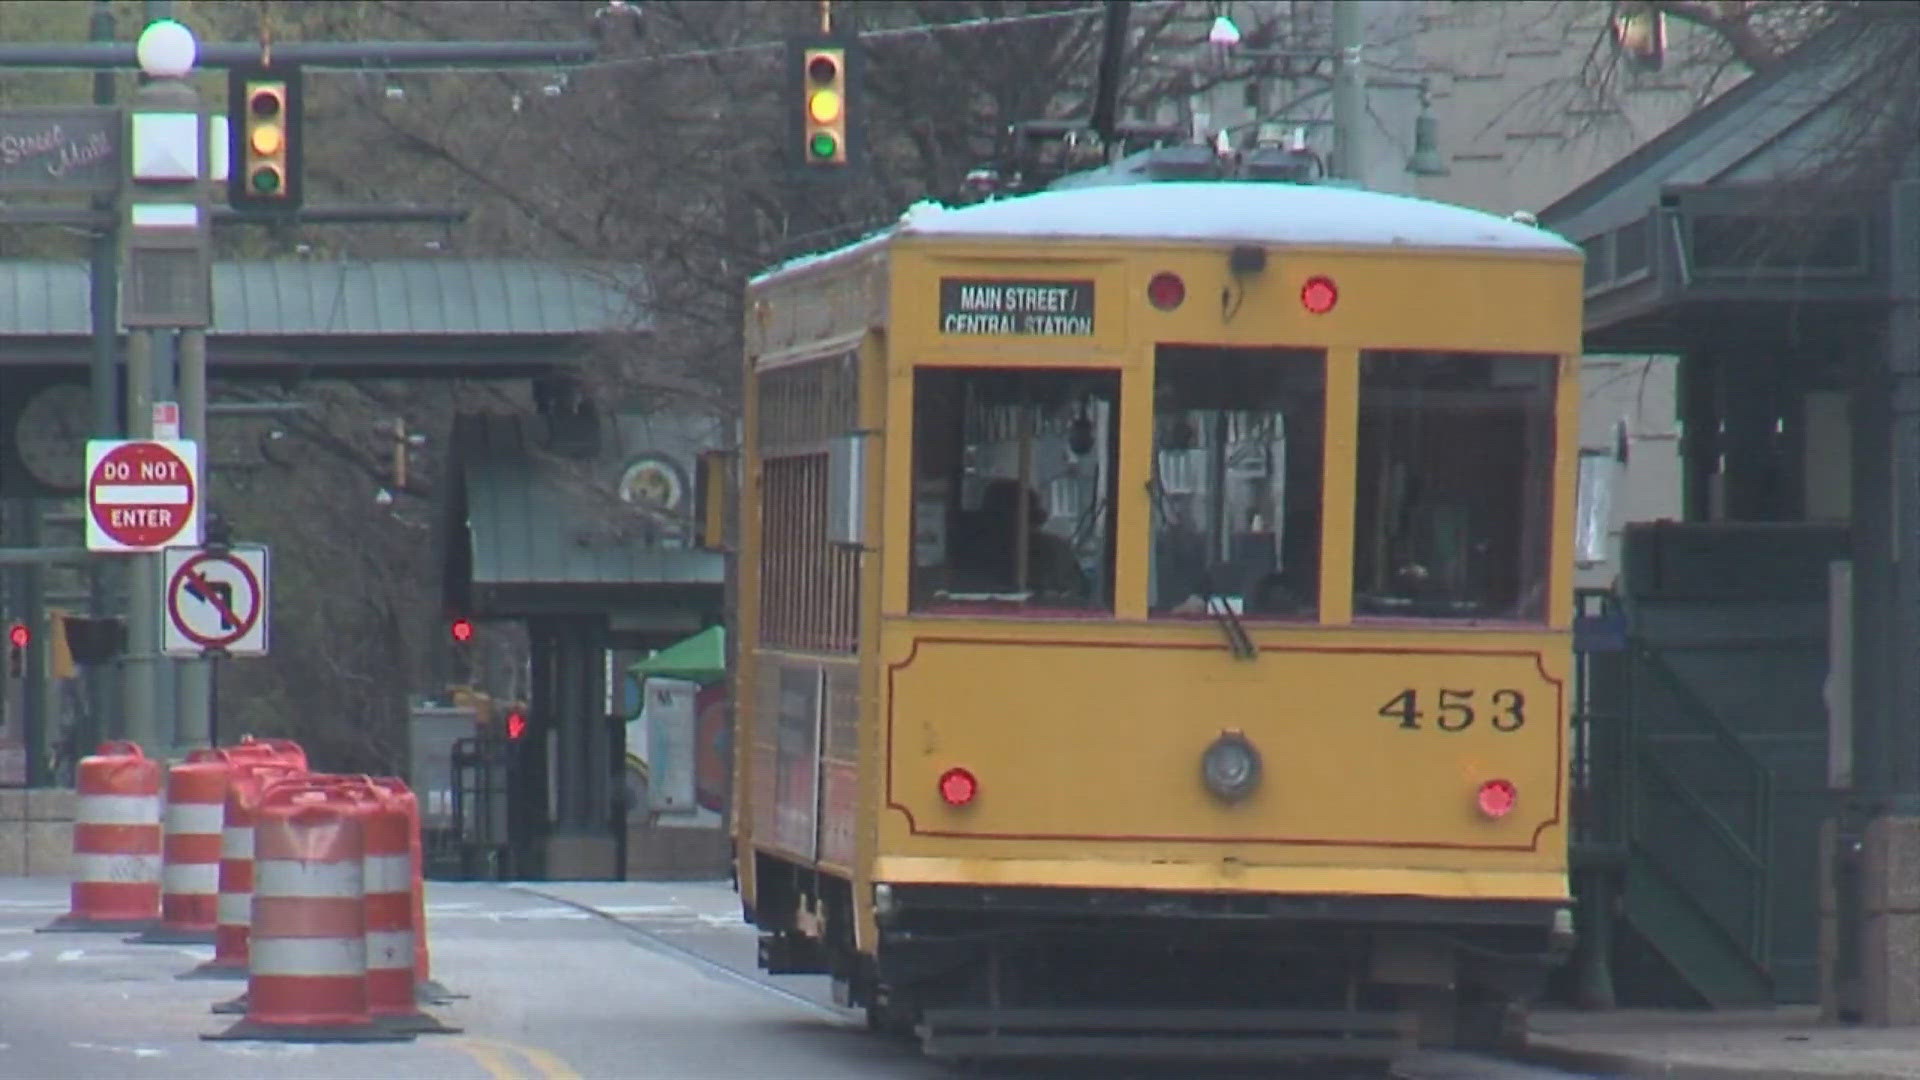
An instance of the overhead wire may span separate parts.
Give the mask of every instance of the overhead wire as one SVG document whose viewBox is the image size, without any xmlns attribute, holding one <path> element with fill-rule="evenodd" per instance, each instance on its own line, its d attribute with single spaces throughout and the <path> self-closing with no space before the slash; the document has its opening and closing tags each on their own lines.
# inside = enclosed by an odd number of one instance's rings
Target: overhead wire
<svg viewBox="0 0 1920 1080">
<path fill-rule="evenodd" d="M 1104 14 L 1105 5 L 1090 5 L 1068 9 L 1004 16 L 984 16 L 971 19 L 864 30 L 852 35 L 862 41 L 880 41 L 997 29 L 1001 27 L 1085 18 Z M 664 53 L 639 54 L 577 62 L 533 65 L 541 69 L 572 72 L 638 66 L 780 51 L 786 47 L 785 39 L 729 46 L 721 46 Z M 500 64 L 484 62 L 451 62 L 428 66 L 406 65 L 405 73 L 490 71 L 499 69 Z M 1183 0 L 1134 0 L 1136 9 L 1153 9 L 1175 6 Z M 362 73 L 370 68 L 356 66 L 324 69 L 316 65 L 306 65 L 311 69 Z"/>
</svg>

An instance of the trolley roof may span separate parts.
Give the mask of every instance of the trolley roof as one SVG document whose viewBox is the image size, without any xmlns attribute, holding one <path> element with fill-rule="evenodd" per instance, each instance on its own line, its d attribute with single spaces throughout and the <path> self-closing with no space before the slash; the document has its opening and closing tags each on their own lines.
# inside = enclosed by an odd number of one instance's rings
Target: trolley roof
<svg viewBox="0 0 1920 1080">
<path fill-rule="evenodd" d="M 756 283 L 780 273 L 870 249 L 894 237 L 917 236 L 963 239 L 1045 238 L 1058 240 L 1192 242 L 1486 250 L 1514 254 L 1579 254 L 1578 246 L 1545 229 L 1471 209 L 1412 197 L 1340 187 L 1257 182 L 1161 182 L 1062 189 L 959 208 L 923 202 L 911 208 L 890 229 L 845 247 L 792 260 L 753 278 Z"/>
</svg>

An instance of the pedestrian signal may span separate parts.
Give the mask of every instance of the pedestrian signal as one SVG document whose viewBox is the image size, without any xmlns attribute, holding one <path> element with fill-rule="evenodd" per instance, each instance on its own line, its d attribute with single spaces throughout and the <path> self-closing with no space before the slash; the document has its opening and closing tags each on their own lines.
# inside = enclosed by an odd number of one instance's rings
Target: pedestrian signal
<svg viewBox="0 0 1920 1080">
<path fill-rule="evenodd" d="M 524 713 L 519 710 L 515 710 L 508 713 L 505 718 L 505 731 L 509 740 L 520 740 L 527 730 L 527 719 Z"/>
<path fill-rule="evenodd" d="M 13 678 L 23 678 L 25 674 L 25 656 L 26 650 L 31 641 L 31 631 L 25 623 L 12 623 L 8 630 L 8 675 Z"/>
<path fill-rule="evenodd" d="M 473 625 L 470 620 L 463 617 L 453 619 L 450 628 L 451 637 L 456 643 L 463 644 L 469 643 L 473 639 L 475 631 Z"/>
</svg>

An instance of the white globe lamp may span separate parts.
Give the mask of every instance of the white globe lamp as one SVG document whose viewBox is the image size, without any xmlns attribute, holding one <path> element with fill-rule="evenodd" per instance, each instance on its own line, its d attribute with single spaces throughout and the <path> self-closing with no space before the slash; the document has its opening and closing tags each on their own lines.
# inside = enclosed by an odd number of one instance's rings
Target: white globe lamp
<svg viewBox="0 0 1920 1080">
<path fill-rule="evenodd" d="M 181 23 L 169 19 L 156 21 L 146 27 L 138 39 L 136 47 L 136 58 L 142 71 L 153 78 L 181 78 L 191 72 L 197 56 L 197 45 L 192 31 Z"/>
</svg>

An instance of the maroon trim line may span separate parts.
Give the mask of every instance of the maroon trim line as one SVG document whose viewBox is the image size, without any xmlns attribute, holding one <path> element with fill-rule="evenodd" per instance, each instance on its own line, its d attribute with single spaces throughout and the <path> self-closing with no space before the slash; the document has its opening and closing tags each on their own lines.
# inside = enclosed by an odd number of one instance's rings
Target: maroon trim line
<svg viewBox="0 0 1920 1080">
<path fill-rule="evenodd" d="M 1552 816 L 1538 823 L 1527 843 L 1473 843 L 1394 840 L 1337 840 L 1318 837 L 1265 837 L 1161 834 L 1127 835 L 1075 833 L 986 833 L 921 828 L 911 809 L 896 800 L 893 751 L 897 675 L 916 660 L 922 643 L 1002 646 L 1149 649 L 1226 652 L 1224 645 L 1192 642 L 1003 639 L 959 636 L 916 636 L 906 658 L 887 666 L 886 755 L 886 808 L 903 814 L 912 835 L 939 838 L 995 840 L 1274 844 L 1309 847 L 1537 852 L 1542 833 L 1560 823 L 1566 776 L 1565 684 L 1547 671 L 1541 651 L 1518 649 L 1477 649 L 1333 645 L 1261 645 L 1262 651 L 1335 654 L 1471 656 L 1531 658 L 1541 679 L 1556 688 L 1555 780 Z"/>
</svg>

